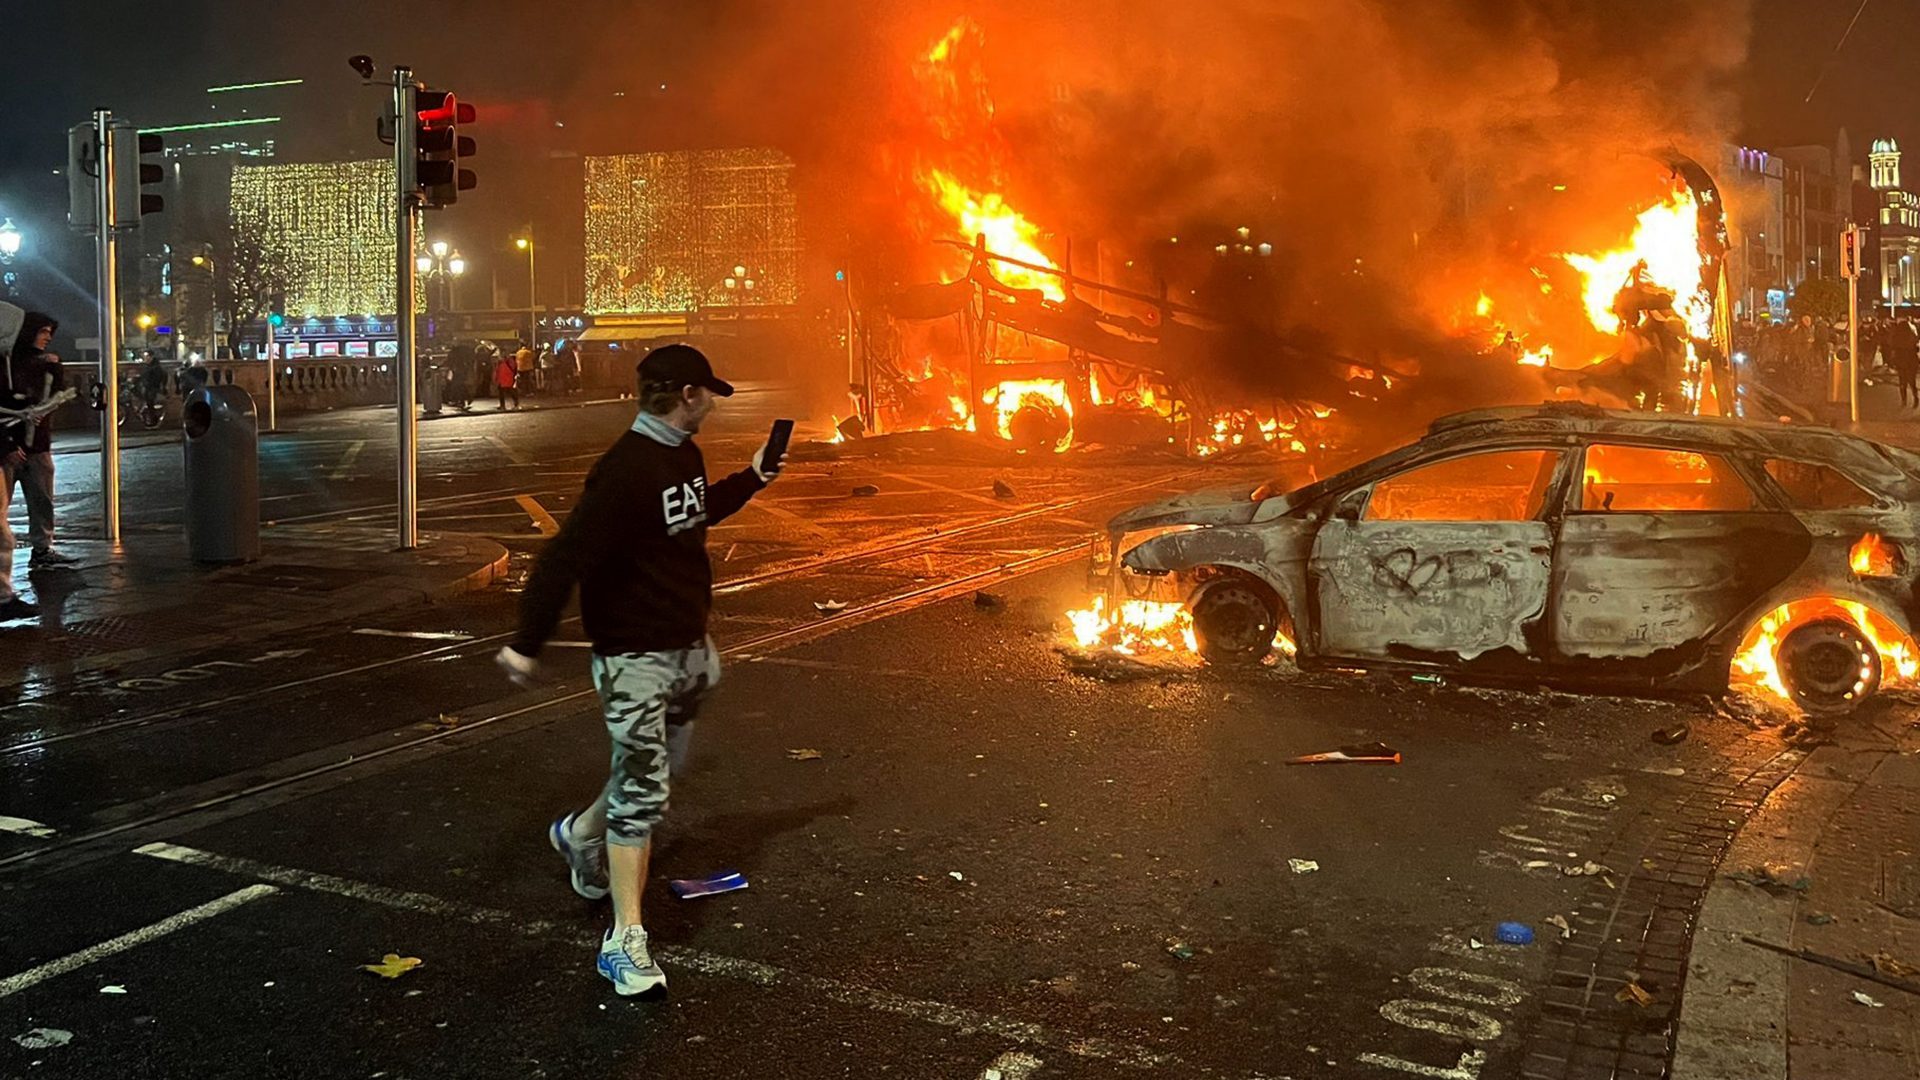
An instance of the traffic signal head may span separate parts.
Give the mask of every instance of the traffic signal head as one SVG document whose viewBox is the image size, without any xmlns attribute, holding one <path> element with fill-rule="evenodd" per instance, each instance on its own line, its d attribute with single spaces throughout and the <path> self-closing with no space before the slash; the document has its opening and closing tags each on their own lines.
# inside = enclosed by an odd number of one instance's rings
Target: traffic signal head
<svg viewBox="0 0 1920 1080">
<path fill-rule="evenodd" d="M 286 300 L 284 292 L 275 292 L 270 295 L 268 321 L 271 326 L 277 328 L 284 325 Z"/>
<path fill-rule="evenodd" d="M 146 160 L 145 155 L 158 155 L 164 153 L 164 141 L 160 135 L 135 131 L 131 124 L 115 121 L 111 129 L 113 144 L 115 175 L 115 224 L 123 227 L 137 224 L 144 215 L 159 213 L 165 208 L 162 196 L 146 190 L 165 181 L 165 170 L 159 162 Z"/>
<path fill-rule="evenodd" d="M 459 102 L 453 92 L 421 89 L 415 92 L 415 188 L 425 208 L 438 208 L 454 204 L 459 193 L 476 187 L 477 178 L 473 172 L 460 168 L 460 161 L 477 153 L 476 141 L 459 133 L 459 125 L 476 121 L 476 111 L 472 106 Z"/>
</svg>

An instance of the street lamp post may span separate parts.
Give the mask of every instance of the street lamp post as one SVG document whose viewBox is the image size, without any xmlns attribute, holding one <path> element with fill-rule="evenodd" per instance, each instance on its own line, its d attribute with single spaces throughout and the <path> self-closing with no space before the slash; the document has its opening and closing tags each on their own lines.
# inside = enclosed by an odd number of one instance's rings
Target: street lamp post
<svg viewBox="0 0 1920 1080">
<path fill-rule="evenodd" d="M 463 256 L 444 241 L 433 241 L 426 250 L 415 256 L 415 271 L 428 281 L 428 298 L 429 342 L 437 347 L 441 337 L 440 319 L 452 306 L 451 288 L 454 280 L 465 273 L 467 265 Z M 426 412 L 436 416 L 440 410 L 439 369 L 436 364 L 423 365 L 432 390 L 426 397 Z M 400 316 L 409 320 L 413 318 L 412 311 Z"/>
<path fill-rule="evenodd" d="M 538 349 L 538 318 L 537 279 L 535 275 L 535 247 L 531 228 L 527 236 L 515 238 L 515 247 L 526 253 L 529 279 L 529 317 L 530 343 L 534 348 Z"/>
<path fill-rule="evenodd" d="M 10 218 L 0 219 L 0 294 L 9 300 L 15 299 L 17 288 L 17 274 L 11 267 L 22 248 L 23 236 Z"/>
</svg>

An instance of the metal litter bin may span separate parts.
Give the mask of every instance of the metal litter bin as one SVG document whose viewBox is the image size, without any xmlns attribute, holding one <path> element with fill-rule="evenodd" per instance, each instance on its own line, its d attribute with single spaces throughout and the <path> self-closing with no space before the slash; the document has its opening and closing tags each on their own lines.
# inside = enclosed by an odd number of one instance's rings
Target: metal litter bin
<svg viewBox="0 0 1920 1080">
<path fill-rule="evenodd" d="M 429 416 L 438 416 L 442 409 L 445 371 L 443 357 L 423 357 L 420 380 L 422 414 Z"/>
<path fill-rule="evenodd" d="M 198 388 L 188 395 L 183 414 L 186 533 L 190 559 L 205 563 L 239 563 L 259 558 L 259 502 L 257 421 L 252 397 L 236 385 L 223 385 Z"/>
</svg>

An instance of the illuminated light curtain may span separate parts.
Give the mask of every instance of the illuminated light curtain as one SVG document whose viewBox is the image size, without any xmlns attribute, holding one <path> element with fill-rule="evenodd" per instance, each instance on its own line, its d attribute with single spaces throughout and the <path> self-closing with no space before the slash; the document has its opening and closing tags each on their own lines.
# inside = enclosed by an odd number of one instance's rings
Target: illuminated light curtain
<svg viewBox="0 0 1920 1080">
<path fill-rule="evenodd" d="M 291 318 L 394 314 L 395 182 L 391 160 L 309 164 L 236 165 L 232 182 L 231 213 L 235 234 L 255 239 L 269 256 L 280 258 L 287 270 L 286 313 Z"/>
<path fill-rule="evenodd" d="M 771 149 L 737 149 L 588 157 L 585 162 L 585 235 L 587 311 L 594 314 L 687 312 L 702 307 L 790 305 L 798 301 L 800 246 L 791 159 Z M 755 288 L 747 290 L 742 279 L 726 286 L 735 267 L 744 267 Z"/>
</svg>

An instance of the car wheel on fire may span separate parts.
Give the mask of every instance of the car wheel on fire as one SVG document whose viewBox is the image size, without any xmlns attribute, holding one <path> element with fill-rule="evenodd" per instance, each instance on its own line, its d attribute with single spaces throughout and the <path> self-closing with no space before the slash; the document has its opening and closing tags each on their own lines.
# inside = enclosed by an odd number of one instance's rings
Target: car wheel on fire
<svg viewBox="0 0 1920 1080">
<path fill-rule="evenodd" d="M 1778 666 L 1794 703 L 1811 715 L 1832 715 L 1848 713 L 1878 689 L 1883 669 L 1879 651 L 1855 625 L 1840 618 L 1824 618 L 1795 627 L 1780 643 L 1776 653 Z"/>
<path fill-rule="evenodd" d="M 1272 591 L 1244 575 L 1223 574 L 1203 586 L 1190 605 L 1198 649 L 1205 658 L 1214 663 L 1239 664 L 1255 663 L 1264 658 L 1272 648 L 1281 621 Z"/>
</svg>

